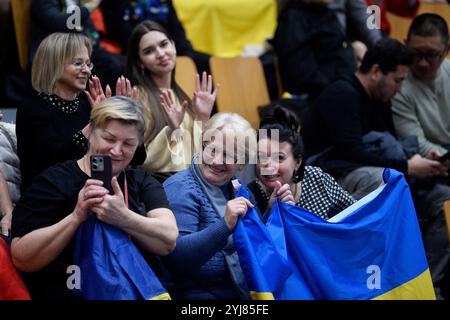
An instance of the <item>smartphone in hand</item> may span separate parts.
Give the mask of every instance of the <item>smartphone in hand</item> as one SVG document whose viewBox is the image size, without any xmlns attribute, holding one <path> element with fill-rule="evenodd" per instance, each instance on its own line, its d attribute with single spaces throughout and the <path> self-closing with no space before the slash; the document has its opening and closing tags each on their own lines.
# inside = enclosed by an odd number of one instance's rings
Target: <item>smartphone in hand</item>
<svg viewBox="0 0 450 320">
<path fill-rule="evenodd" d="M 111 183 L 112 175 L 112 160 L 110 156 L 106 155 L 93 155 L 90 157 L 91 165 L 91 178 L 103 181 L 103 186 L 109 190 L 110 194 L 114 194 Z"/>
<path fill-rule="evenodd" d="M 450 151 L 448 152 L 439 158 L 438 157 L 438 161 L 443 162 L 448 161 L 446 160 L 450 160 Z"/>
</svg>

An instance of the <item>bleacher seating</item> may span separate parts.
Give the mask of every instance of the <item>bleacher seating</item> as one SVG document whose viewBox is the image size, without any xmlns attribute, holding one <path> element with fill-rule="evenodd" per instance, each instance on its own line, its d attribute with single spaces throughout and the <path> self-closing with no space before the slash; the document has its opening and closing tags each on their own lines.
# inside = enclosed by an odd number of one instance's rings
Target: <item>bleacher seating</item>
<svg viewBox="0 0 450 320">
<path fill-rule="evenodd" d="M 177 56 L 176 61 L 176 68 L 175 75 L 176 81 L 180 86 L 187 94 L 190 98 L 195 90 L 196 83 L 195 82 L 195 77 L 197 73 L 197 69 L 195 64 L 191 57 L 185 56 Z"/>
<path fill-rule="evenodd" d="M 252 124 L 253 128 L 257 129 L 259 125 L 259 121 L 258 106 L 266 105 L 270 103 L 269 95 L 262 65 L 259 59 L 255 57 L 240 57 L 230 58 L 212 57 L 210 63 L 212 75 L 215 83 L 220 83 L 221 86 L 217 96 L 217 108 L 219 112 L 234 112 L 239 114 L 245 118 Z"/>
</svg>

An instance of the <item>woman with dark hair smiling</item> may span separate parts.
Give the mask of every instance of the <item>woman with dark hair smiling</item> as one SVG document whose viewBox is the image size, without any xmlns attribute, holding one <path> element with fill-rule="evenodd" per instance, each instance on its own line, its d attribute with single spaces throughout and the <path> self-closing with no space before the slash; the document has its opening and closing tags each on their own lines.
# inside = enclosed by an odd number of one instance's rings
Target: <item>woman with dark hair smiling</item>
<svg viewBox="0 0 450 320">
<path fill-rule="evenodd" d="M 255 197 L 260 211 L 263 215 L 263 221 L 267 220 L 274 201 L 278 198 L 282 200 L 299 206 L 325 219 L 330 218 L 356 201 L 344 190 L 340 187 L 334 179 L 317 167 L 305 166 L 303 155 L 303 145 L 300 133 L 300 127 L 295 115 L 282 107 L 276 107 L 273 116 L 261 120 L 260 128 L 267 131 L 267 136 L 259 136 L 258 145 L 258 163 L 256 167 L 257 179 L 248 185 Z M 272 130 L 278 130 L 278 139 L 272 136 Z"/>
<path fill-rule="evenodd" d="M 196 87 L 192 100 L 188 96 L 175 81 L 176 51 L 176 44 L 165 29 L 157 23 L 152 21 L 144 21 L 135 27 L 130 37 L 129 42 L 126 65 L 126 74 L 138 90 L 138 99 L 144 105 L 148 121 L 148 125 L 144 141 L 147 153 L 147 158 L 142 167 L 149 172 L 161 174 L 164 178 L 189 167 L 192 155 L 200 150 L 201 122 L 209 120 L 217 92 L 217 87 L 213 91 L 212 78 L 204 72 L 201 77 L 197 74 Z"/>
</svg>

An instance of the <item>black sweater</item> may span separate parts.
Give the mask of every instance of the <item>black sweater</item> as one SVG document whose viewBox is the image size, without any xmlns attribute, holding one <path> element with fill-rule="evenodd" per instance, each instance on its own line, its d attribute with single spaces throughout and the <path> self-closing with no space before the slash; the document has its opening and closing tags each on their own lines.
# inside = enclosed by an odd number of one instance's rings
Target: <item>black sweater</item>
<svg viewBox="0 0 450 320">
<path fill-rule="evenodd" d="M 72 13 L 64 13 L 65 3 L 61 0 L 33 0 L 31 4 L 30 11 L 31 21 L 32 27 L 30 49 L 30 63 L 38 47 L 41 42 L 45 37 L 54 32 L 78 32 L 68 28 L 68 20 L 72 15 Z M 85 33 L 95 30 L 95 28 L 90 19 L 90 14 L 87 8 L 83 6 L 80 6 L 80 23 Z"/>
<path fill-rule="evenodd" d="M 336 79 L 342 74 L 353 74 L 356 70 L 356 62 L 351 44 L 337 18 L 334 11 L 326 7 L 307 5 L 301 2 L 292 1 L 279 17 L 277 30 L 274 36 L 274 47 L 279 58 L 280 70 L 284 88 L 291 93 L 308 94 L 312 100 L 330 83 Z"/>
<path fill-rule="evenodd" d="M 107 37 L 113 40 L 118 41 L 124 50 L 126 51 L 128 44 L 128 40 L 134 27 L 138 25 L 142 21 L 132 13 L 133 11 L 132 1 L 124 0 L 110 0 L 106 1 L 102 1 L 101 6 L 107 31 Z M 168 11 L 167 21 L 156 21 L 164 27 L 170 34 L 176 44 L 178 55 L 186 55 L 191 56 L 194 51 L 191 44 L 187 38 L 185 31 L 180 21 L 177 16 L 175 9 L 171 1 L 167 1 Z"/>
<path fill-rule="evenodd" d="M 59 162 L 68 160 L 81 158 L 85 153 L 87 149 L 81 147 L 74 139 L 74 135 L 84 128 L 88 124 L 91 109 L 84 95 L 80 95 L 80 106 L 77 112 L 68 114 L 43 100 L 39 95 L 26 101 L 18 108 L 17 117 L 16 129 L 18 149 L 18 153 L 22 178 L 21 190 L 24 191 L 31 183 L 34 178 L 49 167 Z"/>
<path fill-rule="evenodd" d="M 331 156 L 333 160 L 351 163 L 346 169 L 369 166 L 393 168 L 407 174 L 407 161 L 385 158 L 377 154 L 365 151 L 361 138 L 370 131 L 387 131 L 396 137 L 392 119 L 391 104 L 377 101 L 370 98 L 357 77 L 353 75 L 338 80 L 325 89 L 311 108 L 306 112 L 302 121 L 302 134 L 304 139 L 306 155 L 307 157 L 318 153 L 330 147 L 335 148 Z M 330 172 L 336 175 L 338 172 Z"/>
</svg>

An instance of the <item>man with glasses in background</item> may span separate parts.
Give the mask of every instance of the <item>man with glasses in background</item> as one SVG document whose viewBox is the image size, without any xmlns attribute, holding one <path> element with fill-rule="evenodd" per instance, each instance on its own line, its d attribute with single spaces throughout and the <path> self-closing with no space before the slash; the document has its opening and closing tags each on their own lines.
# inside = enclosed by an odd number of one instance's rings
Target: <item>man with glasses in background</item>
<svg viewBox="0 0 450 320">
<path fill-rule="evenodd" d="M 400 137 L 404 137 L 414 135 L 418 137 L 421 155 L 430 159 L 435 160 L 450 150 L 450 61 L 446 58 L 449 47 L 449 33 L 446 21 L 438 15 L 428 13 L 417 16 L 413 21 L 407 34 L 406 45 L 413 58 L 413 63 L 410 68 L 410 72 L 403 84 L 402 91 L 396 94 L 392 101 L 393 118 L 396 131 Z"/>
</svg>

